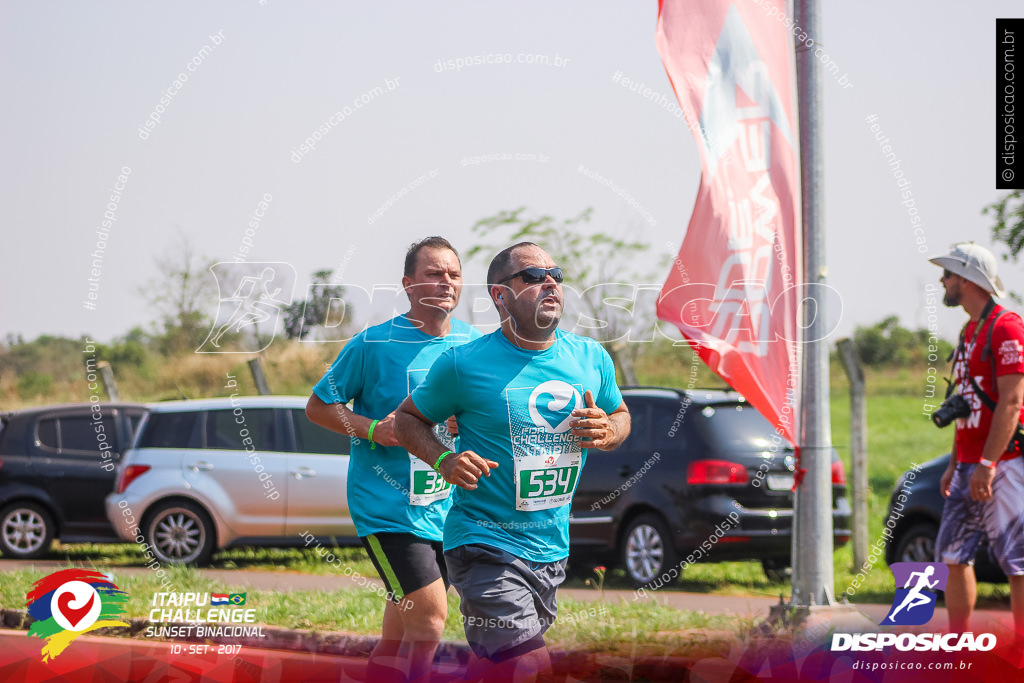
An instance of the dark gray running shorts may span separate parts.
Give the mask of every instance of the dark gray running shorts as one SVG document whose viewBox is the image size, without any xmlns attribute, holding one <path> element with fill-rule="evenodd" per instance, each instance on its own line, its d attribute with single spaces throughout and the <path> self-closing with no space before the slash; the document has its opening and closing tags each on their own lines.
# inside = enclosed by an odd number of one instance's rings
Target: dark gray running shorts
<svg viewBox="0 0 1024 683">
<path fill-rule="evenodd" d="M 478 657 L 501 661 L 504 653 L 519 647 L 515 654 L 522 654 L 544 646 L 543 635 L 557 616 L 556 589 L 565 579 L 566 558 L 548 563 L 533 563 L 496 548 L 481 544 L 468 544 L 444 552 L 451 582 L 460 595 L 462 619 L 467 640 Z"/>
</svg>

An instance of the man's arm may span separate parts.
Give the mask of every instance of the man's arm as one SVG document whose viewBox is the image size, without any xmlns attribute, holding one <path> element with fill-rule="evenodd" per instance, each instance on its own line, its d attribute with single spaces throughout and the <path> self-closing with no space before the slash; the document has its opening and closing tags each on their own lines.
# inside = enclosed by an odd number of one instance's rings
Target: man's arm
<svg viewBox="0 0 1024 683">
<path fill-rule="evenodd" d="M 314 393 L 310 398 L 306 407 L 306 415 L 313 423 L 339 433 L 362 439 L 368 439 L 368 432 L 373 420 L 367 417 L 356 414 L 343 403 L 326 403 Z M 399 446 L 394 434 L 394 412 L 381 419 L 374 428 L 373 441 L 384 446 Z"/>
<path fill-rule="evenodd" d="M 414 404 L 411 397 L 407 397 L 395 412 L 394 431 L 400 445 L 432 467 L 446 450 L 433 432 L 434 423 L 425 417 Z M 458 453 L 450 453 L 440 463 L 439 472 L 446 481 L 467 490 L 477 489 L 477 482 L 481 476 L 489 476 L 490 470 L 498 467 L 498 463 L 481 457 L 472 451 L 465 451 Z"/>
<path fill-rule="evenodd" d="M 943 497 L 948 497 L 950 493 L 951 482 L 954 475 L 956 466 L 958 462 L 958 458 L 955 441 L 955 426 L 954 429 L 954 442 L 951 448 L 950 459 L 946 469 L 940 479 L 940 492 Z"/>
<path fill-rule="evenodd" d="M 596 406 L 591 390 L 587 390 L 584 395 L 585 407 L 574 410 L 571 415 L 578 418 L 573 424 L 572 433 L 581 438 L 581 448 L 595 448 L 606 451 L 615 449 L 627 438 L 631 430 L 631 417 L 624 400 L 612 414 L 607 414 Z"/>
<path fill-rule="evenodd" d="M 1024 374 L 1015 373 L 996 377 L 999 396 L 994 412 L 991 425 L 981 457 L 996 463 L 1006 450 L 1019 422 L 1021 408 L 1024 403 Z M 971 478 L 971 495 L 975 500 L 984 501 L 990 499 L 992 495 L 991 485 L 995 475 L 995 468 L 980 466 L 975 468 Z"/>
</svg>

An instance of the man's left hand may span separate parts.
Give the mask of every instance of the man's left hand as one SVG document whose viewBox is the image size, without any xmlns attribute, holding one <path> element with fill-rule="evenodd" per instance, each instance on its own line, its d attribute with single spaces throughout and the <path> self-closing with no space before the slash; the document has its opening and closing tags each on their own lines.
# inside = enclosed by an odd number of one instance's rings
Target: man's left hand
<svg viewBox="0 0 1024 683">
<path fill-rule="evenodd" d="M 591 390 L 587 390 L 584 395 L 584 399 L 586 407 L 577 409 L 572 412 L 572 416 L 580 419 L 574 421 L 571 432 L 581 439 L 581 447 L 602 449 L 614 442 L 615 430 L 607 414 L 596 406 Z"/>
<path fill-rule="evenodd" d="M 978 464 L 974 469 L 969 480 L 969 486 L 970 496 L 975 500 L 981 502 L 986 502 L 992 498 L 992 485 L 995 475 L 995 469 Z"/>
</svg>

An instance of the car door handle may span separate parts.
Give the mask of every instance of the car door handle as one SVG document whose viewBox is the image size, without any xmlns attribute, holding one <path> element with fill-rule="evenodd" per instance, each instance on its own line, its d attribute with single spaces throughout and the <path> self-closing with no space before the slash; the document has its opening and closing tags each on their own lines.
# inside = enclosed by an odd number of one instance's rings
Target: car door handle
<svg viewBox="0 0 1024 683">
<path fill-rule="evenodd" d="M 630 475 L 632 471 L 631 467 L 628 465 L 622 465 L 619 470 L 619 475 L 622 477 L 626 477 Z"/>
<path fill-rule="evenodd" d="M 204 461 L 200 461 L 196 463 L 189 466 L 189 467 L 193 472 L 214 470 L 214 465 Z"/>
<path fill-rule="evenodd" d="M 306 467 L 302 467 L 297 470 L 290 472 L 296 479 L 301 479 L 307 477 L 314 477 L 318 474 L 316 471 L 310 468 Z"/>
</svg>

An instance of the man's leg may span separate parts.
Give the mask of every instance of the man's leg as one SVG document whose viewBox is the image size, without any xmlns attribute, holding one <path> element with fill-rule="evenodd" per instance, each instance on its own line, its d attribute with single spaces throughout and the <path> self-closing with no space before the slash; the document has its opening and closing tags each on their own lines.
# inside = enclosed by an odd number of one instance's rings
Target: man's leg
<svg viewBox="0 0 1024 683">
<path fill-rule="evenodd" d="M 976 599 L 977 589 L 973 567 L 965 564 L 948 564 L 949 571 L 945 594 L 945 602 L 948 615 L 950 632 L 962 633 L 969 630 L 969 625 Z"/>
<path fill-rule="evenodd" d="M 404 633 L 399 607 L 387 598 L 384 614 L 381 639 L 370 654 L 367 666 L 367 681 L 381 681 L 385 683 L 402 683 L 406 680 L 405 668 L 402 664 L 402 656 L 401 649 Z"/>
<path fill-rule="evenodd" d="M 469 680 L 497 683 L 511 682 L 516 683 L 534 683 L 540 673 L 548 671 L 551 665 L 549 653 L 542 638 L 538 637 L 541 646 L 519 654 L 491 659 L 475 659 L 474 665 L 469 668 Z"/>
<path fill-rule="evenodd" d="M 986 534 L 983 524 L 984 505 L 970 497 L 969 486 L 970 475 L 978 465 L 958 464 L 950 486 L 950 493 L 944 503 L 940 526 L 936 541 L 936 562 L 946 563 L 949 570 L 945 594 L 945 601 L 949 622 L 949 631 L 962 633 L 968 630 L 976 598 L 976 581 L 972 563 L 980 545 Z"/>
<path fill-rule="evenodd" d="M 410 534 L 398 533 L 379 533 L 360 538 L 389 592 L 381 641 L 371 656 L 374 660 L 374 672 L 369 672 L 371 680 L 376 680 L 373 674 L 380 669 L 377 665 L 389 667 L 388 675 L 400 674 L 402 681 L 428 681 L 434 654 L 441 637 L 447 615 L 446 582 L 447 575 L 440 542 L 426 540 Z"/>
<path fill-rule="evenodd" d="M 392 604 L 399 615 L 403 631 L 401 652 L 403 657 L 409 661 L 409 681 L 428 681 L 436 649 L 441 639 L 447 615 L 447 605 L 446 590 L 443 580 L 439 578 L 430 584 L 405 596 L 397 606 Z"/>
</svg>

